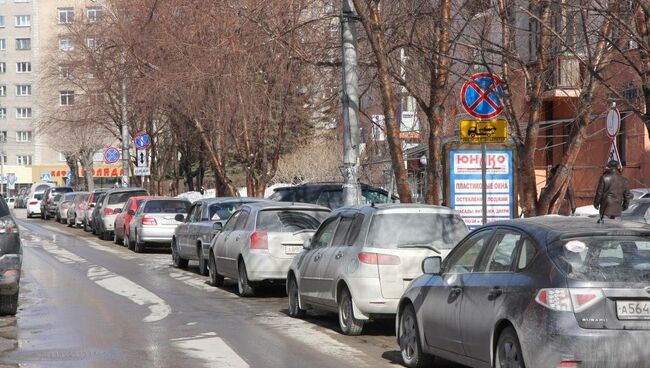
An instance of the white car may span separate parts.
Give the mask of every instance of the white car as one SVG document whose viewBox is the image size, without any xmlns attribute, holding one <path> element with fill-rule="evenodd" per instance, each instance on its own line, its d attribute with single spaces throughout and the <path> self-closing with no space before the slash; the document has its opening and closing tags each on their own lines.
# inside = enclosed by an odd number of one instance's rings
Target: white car
<svg viewBox="0 0 650 368">
<path fill-rule="evenodd" d="M 39 192 L 31 193 L 26 202 L 27 218 L 30 218 L 34 216 L 41 216 L 41 201 L 43 197 L 44 193 L 43 191 Z"/>
<path fill-rule="evenodd" d="M 14 197 L 10 197 L 6 199 L 6 202 L 8 206 L 8 208 L 13 209 L 15 206 L 16 198 Z"/>
</svg>

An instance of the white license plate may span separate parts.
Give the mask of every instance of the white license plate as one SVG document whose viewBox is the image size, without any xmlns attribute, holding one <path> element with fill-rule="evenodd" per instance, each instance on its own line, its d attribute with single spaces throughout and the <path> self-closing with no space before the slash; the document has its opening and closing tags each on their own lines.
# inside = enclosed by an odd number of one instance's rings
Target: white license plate
<svg viewBox="0 0 650 368">
<path fill-rule="evenodd" d="M 619 319 L 650 319 L 650 301 L 616 301 L 617 314 Z"/>
<path fill-rule="evenodd" d="M 175 220 L 163 220 L 162 223 L 164 225 L 175 225 L 179 223 Z"/>
<path fill-rule="evenodd" d="M 301 246 L 297 246 L 297 245 L 295 246 L 285 246 L 285 254 L 296 254 L 300 253 L 303 249 L 303 247 Z"/>
</svg>

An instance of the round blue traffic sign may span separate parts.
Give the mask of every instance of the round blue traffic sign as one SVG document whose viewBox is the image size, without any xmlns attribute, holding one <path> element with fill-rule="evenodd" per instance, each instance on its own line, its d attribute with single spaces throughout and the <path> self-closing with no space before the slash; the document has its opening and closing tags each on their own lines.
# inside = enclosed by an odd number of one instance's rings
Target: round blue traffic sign
<svg viewBox="0 0 650 368">
<path fill-rule="evenodd" d="M 137 149 L 142 149 L 140 150 L 148 149 L 151 145 L 151 139 L 150 135 L 144 132 L 138 132 L 134 137 L 134 144 Z"/>
<path fill-rule="evenodd" d="M 470 80 L 464 83 L 461 90 L 461 102 L 468 114 L 480 119 L 490 119 L 495 117 L 501 113 L 503 109 L 501 98 L 504 94 L 503 87 L 503 83 L 499 77 L 490 73 L 478 73 L 471 76 Z"/>
<path fill-rule="evenodd" d="M 104 152 L 103 157 L 104 155 L 104 160 L 107 164 L 111 164 L 115 163 L 119 161 L 121 156 L 120 152 L 117 148 L 113 147 L 108 147 Z"/>
</svg>

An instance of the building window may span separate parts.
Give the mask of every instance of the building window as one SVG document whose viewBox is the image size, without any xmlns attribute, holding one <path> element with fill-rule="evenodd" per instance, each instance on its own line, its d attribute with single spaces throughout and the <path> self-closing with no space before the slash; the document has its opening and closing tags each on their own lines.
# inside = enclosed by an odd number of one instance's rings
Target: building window
<svg viewBox="0 0 650 368">
<path fill-rule="evenodd" d="M 29 96 L 32 94 L 32 90 L 31 85 L 16 85 L 16 96 Z"/>
<path fill-rule="evenodd" d="M 30 155 L 18 155 L 16 156 L 17 160 L 17 165 L 32 165 L 32 156 Z"/>
<path fill-rule="evenodd" d="M 4 28 L 5 26 L 5 16 L 1 16 L 0 14 L 0 28 Z"/>
<path fill-rule="evenodd" d="M 6 39 L 2 38 L 4 39 L 0 39 L 0 51 L 2 51 L 6 50 Z"/>
<path fill-rule="evenodd" d="M 96 22 L 101 18 L 102 12 L 102 8 L 100 7 L 88 7 L 87 10 L 87 18 L 89 22 Z"/>
<path fill-rule="evenodd" d="M 7 111 L 8 110 L 4 107 L 0 107 L 0 119 L 6 119 Z"/>
<path fill-rule="evenodd" d="M 6 96 L 7 86 L 5 85 L 0 85 L 0 97 L 4 97 Z"/>
<path fill-rule="evenodd" d="M 4 62 L 0 62 L 0 73 L 6 73 L 6 63 Z"/>
<path fill-rule="evenodd" d="M 31 48 L 31 39 L 29 38 L 19 38 L 17 39 L 16 40 L 16 50 L 30 50 Z"/>
<path fill-rule="evenodd" d="M 31 64 L 31 62 L 17 62 L 16 67 L 16 72 L 19 73 L 27 73 L 32 71 Z"/>
<path fill-rule="evenodd" d="M 59 77 L 65 79 L 70 78 L 71 74 L 71 71 L 69 66 L 67 65 L 59 65 Z"/>
<path fill-rule="evenodd" d="M 27 27 L 31 26 L 31 16 L 29 15 L 16 15 L 15 18 L 15 26 L 18 27 Z"/>
<path fill-rule="evenodd" d="M 99 46 L 99 42 L 97 38 L 95 37 L 89 37 L 86 39 L 87 45 L 87 47 L 90 49 L 95 49 Z"/>
<path fill-rule="evenodd" d="M 16 134 L 16 142 L 23 143 L 32 141 L 32 132 L 30 131 L 17 131 Z"/>
<path fill-rule="evenodd" d="M 74 9 L 70 7 L 66 7 L 68 8 L 58 8 L 58 23 L 61 24 L 69 24 L 73 22 L 74 16 Z"/>
<path fill-rule="evenodd" d="M 27 119 L 32 117 L 32 108 L 28 107 L 18 107 L 20 108 L 16 108 L 16 118 L 19 119 Z"/>
<path fill-rule="evenodd" d="M 7 142 L 7 131 L 0 131 L 0 142 L 4 143 Z"/>
<path fill-rule="evenodd" d="M 59 49 L 63 51 L 68 51 L 73 50 L 73 46 L 72 39 L 67 37 L 61 37 L 63 38 L 59 38 Z"/>
<path fill-rule="evenodd" d="M 71 91 L 67 90 L 69 91 L 60 91 L 60 106 L 70 106 L 74 105 L 74 100 L 75 94 L 74 96 L 74 91 Z"/>
</svg>

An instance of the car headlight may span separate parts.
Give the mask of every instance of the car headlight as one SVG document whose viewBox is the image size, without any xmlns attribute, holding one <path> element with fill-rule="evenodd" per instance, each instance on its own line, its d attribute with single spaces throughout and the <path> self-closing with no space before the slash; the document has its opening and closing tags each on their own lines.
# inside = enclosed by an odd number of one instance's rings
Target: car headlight
<svg viewBox="0 0 650 368">
<path fill-rule="evenodd" d="M 6 217 L 0 218 L 0 234 L 14 233 L 18 233 L 18 228 L 16 224 L 12 218 L 8 216 Z"/>
</svg>

